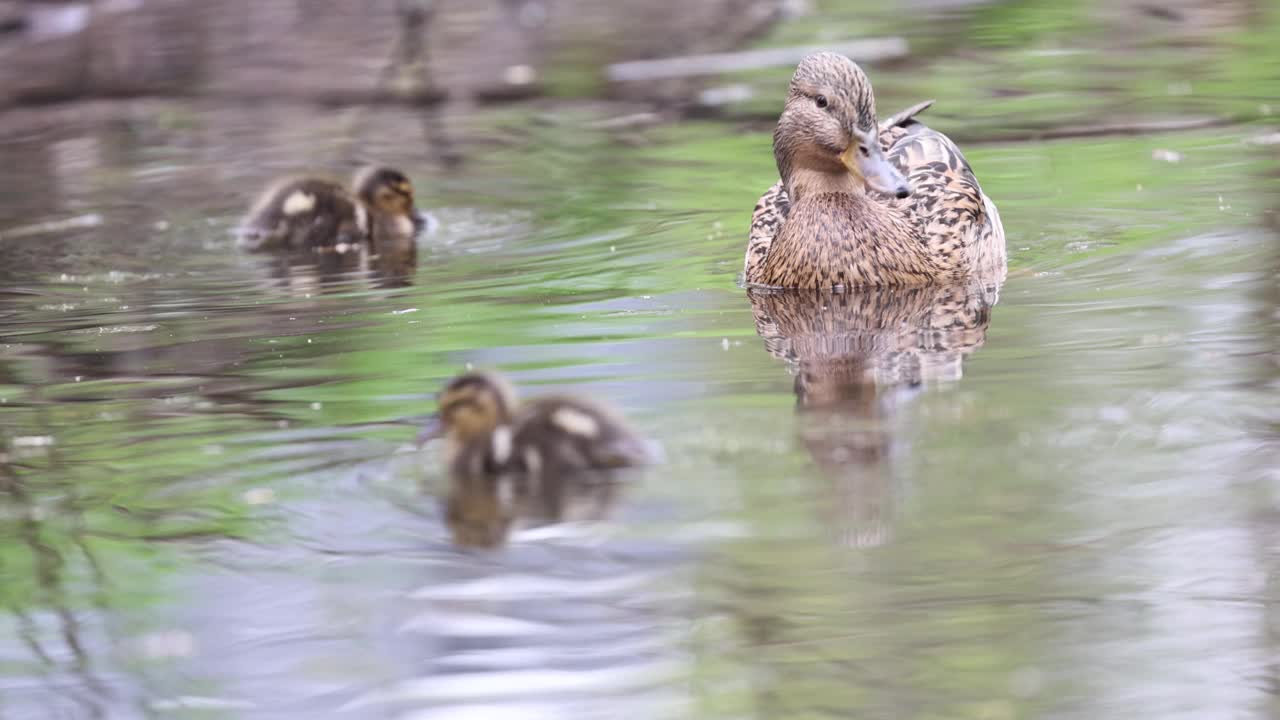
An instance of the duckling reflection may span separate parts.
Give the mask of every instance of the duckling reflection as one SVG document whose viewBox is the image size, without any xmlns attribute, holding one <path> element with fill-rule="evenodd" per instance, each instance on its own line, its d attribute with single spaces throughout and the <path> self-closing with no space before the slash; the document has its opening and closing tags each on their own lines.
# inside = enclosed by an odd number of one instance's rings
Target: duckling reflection
<svg viewBox="0 0 1280 720">
<path fill-rule="evenodd" d="M 472 475 L 451 473 L 449 494 L 446 503 L 445 518 L 455 545 L 488 549 L 502 547 L 511 531 L 566 522 L 601 522 L 607 518 L 621 495 L 622 483 L 607 473 L 593 472 L 536 478 L 507 474 Z"/>
<path fill-rule="evenodd" d="M 601 519 L 616 498 L 616 478 L 613 471 L 652 462 L 649 446 L 611 409 L 588 399 L 566 395 L 549 396 L 521 402 L 513 386 L 503 376 L 489 372 L 467 372 L 451 380 L 439 394 L 437 414 L 419 435 L 419 444 L 443 436 L 451 491 L 445 516 L 459 545 L 495 547 L 501 544 L 518 517 L 535 525 L 572 520 Z"/>
<path fill-rule="evenodd" d="M 982 346 L 999 289 L 995 282 L 965 286 L 930 286 L 915 288 L 867 288 L 854 293 L 749 290 L 756 327 L 769 353 L 789 363 L 796 375 L 797 412 L 802 415 L 801 440 L 822 472 L 832 480 L 832 501 L 821 504 L 845 544 L 859 547 L 880 545 L 889 539 L 894 498 L 893 464 L 902 447 L 896 433 L 897 409 L 918 386 L 961 378 L 963 358 Z"/>
<path fill-rule="evenodd" d="M 255 257 L 253 261 L 269 279 L 272 285 L 298 298 L 307 298 L 320 294 L 346 291 L 348 283 L 366 281 L 373 287 L 386 288 L 406 287 L 412 285 L 417 268 L 418 252 L 416 236 L 403 237 L 385 237 L 380 240 L 380 252 L 372 253 L 365 248 L 343 253 L 300 251 L 277 252 Z"/>
<path fill-rule="evenodd" d="M 403 287 L 411 285 L 418 263 L 418 249 L 416 234 L 399 234 L 387 233 L 380 235 L 376 246 L 367 257 L 367 268 L 373 281 L 380 287 Z"/>
</svg>

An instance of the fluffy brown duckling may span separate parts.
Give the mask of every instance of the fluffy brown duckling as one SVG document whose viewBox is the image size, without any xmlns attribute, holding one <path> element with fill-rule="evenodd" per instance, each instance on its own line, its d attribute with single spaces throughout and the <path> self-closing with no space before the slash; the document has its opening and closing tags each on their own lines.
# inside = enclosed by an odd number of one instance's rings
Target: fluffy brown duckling
<svg viewBox="0 0 1280 720">
<path fill-rule="evenodd" d="M 744 269 L 745 281 L 751 285 L 784 288 L 842 289 L 862 285 L 918 285 L 964 278 L 979 273 L 1004 273 L 1005 237 L 998 210 L 982 190 L 968 162 L 950 138 L 921 124 L 915 115 L 929 105 L 921 104 L 883 123 L 878 122 L 871 84 L 855 62 L 839 54 L 825 52 L 808 55 L 795 70 L 774 136 L 774 154 L 781 180 L 762 196 L 754 211 Z"/>
<path fill-rule="evenodd" d="M 453 477 L 517 476 L 534 481 L 584 472 L 603 471 L 645 464 L 654 459 L 647 443 L 633 432 L 613 410 L 583 398 L 566 395 L 547 396 L 520 402 L 512 385 L 500 374 L 474 370 L 455 377 L 439 392 L 437 413 L 419 435 L 419 444 L 444 436 L 448 467 Z"/>
<path fill-rule="evenodd" d="M 391 167 L 374 166 L 362 169 L 354 177 L 351 190 L 332 180 L 312 177 L 287 178 L 271 185 L 253 206 L 241 224 L 241 242 L 252 250 L 305 250 L 342 253 L 359 249 L 366 242 L 373 253 L 380 244 L 400 242 L 414 237 L 422 227 L 422 219 L 415 206 L 412 184 L 404 173 Z"/>
</svg>

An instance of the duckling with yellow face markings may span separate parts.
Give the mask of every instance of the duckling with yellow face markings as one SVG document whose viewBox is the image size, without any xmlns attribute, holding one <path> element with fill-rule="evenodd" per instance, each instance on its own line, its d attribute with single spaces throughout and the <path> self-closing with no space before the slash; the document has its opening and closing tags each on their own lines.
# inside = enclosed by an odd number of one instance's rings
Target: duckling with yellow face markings
<svg viewBox="0 0 1280 720">
<path fill-rule="evenodd" d="M 516 476 L 535 481 L 591 471 L 603 471 L 645 464 L 653 459 L 649 447 L 613 411 L 586 399 L 564 395 L 543 397 L 520 403 L 511 384 L 499 374 L 488 372 L 469 372 L 452 379 L 439 394 L 437 414 L 419 436 L 420 444 L 439 436 L 445 437 L 448 467 L 453 477 Z"/>
<path fill-rule="evenodd" d="M 414 238 L 422 227 L 422 220 L 415 206 L 412 184 L 402 172 L 388 167 L 368 167 L 359 171 L 353 180 L 351 191 L 333 180 L 310 177 L 289 178 L 276 182 L 264 192 L 241 223 L 241 243 L 252 250 L 305 250 L 340 253 L 358 250 L 364 242 L 375 252 L 379 244 L 403 243 Z"/>
</svg>

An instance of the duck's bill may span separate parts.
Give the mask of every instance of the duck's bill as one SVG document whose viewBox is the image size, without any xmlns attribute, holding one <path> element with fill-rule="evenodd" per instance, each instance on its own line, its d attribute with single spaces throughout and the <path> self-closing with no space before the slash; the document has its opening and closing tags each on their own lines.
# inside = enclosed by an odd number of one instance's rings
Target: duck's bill
<svg viewBox="0 0 1280 720">
<path fill-rule="evenodd" d="M 443 436 L 444 432 L 443 422 L 438 415 L 433 415 L 428 419 L 419 432 L 416 438 L 416 444 L 420 448 L 430 442 Z"/>
<path fill-rule="evenodd" d="M 907 198 L 911 193 L 910 185 L 902 175 L 884 156 L 878 146 L 871 144 L 867 155 L 863 155 L 858 149 L 859 145 L 855 142 L 839 157 L 847 169 L 863 178 L 867 185 L 874 190 L 900 198 Z"/>
</svg>

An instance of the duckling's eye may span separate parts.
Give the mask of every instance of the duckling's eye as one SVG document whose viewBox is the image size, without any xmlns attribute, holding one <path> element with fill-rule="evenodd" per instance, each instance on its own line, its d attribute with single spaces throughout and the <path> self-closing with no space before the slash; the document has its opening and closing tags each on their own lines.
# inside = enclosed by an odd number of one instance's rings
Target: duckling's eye
<svg viewBox="0 0 1280 720">
<path fill-rule="evenodd" d="M 815 96 L 815 101 L 816 105 L 820 108 L 825 109 L 829 106 L 828 100 L 825 95 L 819 95 Z"/>
<path fill-rule="evenodd" d="M 860 153 L 865 157 L 869 157 L 869 148 L 865 145 L 860 145 L 859 148 Z"/>
</svg>

